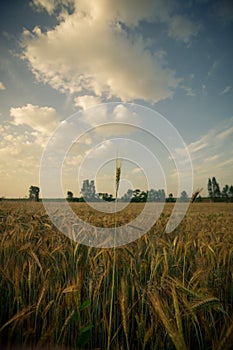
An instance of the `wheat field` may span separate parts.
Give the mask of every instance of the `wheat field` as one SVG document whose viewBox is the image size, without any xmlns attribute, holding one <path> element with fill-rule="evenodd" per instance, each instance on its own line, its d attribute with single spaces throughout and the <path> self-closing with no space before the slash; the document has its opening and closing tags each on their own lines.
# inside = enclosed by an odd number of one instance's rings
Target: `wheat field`
<svg viewBox="0 0 233 350">
<path fill-rule="evenodd" d="M 167 204 L 159 219 L 146 235 L 127 245 L 116 249 L 115 264 L 116 269 L 112 309 L 112 323 L 109 318 L 113 269 L 113 249 L 104 249 L 89 247 L 76 243 L 62 234 L 54 227 L 41 203 L 1 201 L 0 207 L 0 349 L 107 349 L 108 335 L 111 335 L 110 348 L 114 350 L 184 349 L 222 350 L 231 349 L 233 342 L 233 204 L 203 203 L 192 204 L 180 225 L 171 233 L 167 234 L 165 230 L 173 205 Z M 83 219 L 98 226 L 111 227 L 116 219 L 120 225 L 137 216 L 142 209 L 143 204 L 130 204 L 123 213 L 119 213 L 115 216 L 110 214 L 98 214 L 84 203 L 71 203 L 72 208 Z"/>
</svg>

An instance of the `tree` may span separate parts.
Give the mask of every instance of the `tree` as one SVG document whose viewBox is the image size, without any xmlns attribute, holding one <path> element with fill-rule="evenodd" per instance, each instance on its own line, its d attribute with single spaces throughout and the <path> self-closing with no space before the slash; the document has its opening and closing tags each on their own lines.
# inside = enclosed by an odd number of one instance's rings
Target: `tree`
<svg viewBox="0 0 233 350">
<path fill-rule="evenodd" d="M 221 193 L 219 185 L 215 177 L 213 177 L 212 180 L 212 182 L 210 178 L 209 178 L 207 187 L 208 189 L 209 197 L 214 198 L 219 198 L 221 197 Z"/>
<path fill-rule="evenodd" d="M 228 192 L 229 193 L 229 197 L 232 198 L 233 198 L 233 186 L 231 185 Z"/>
<path fill-rule="evenodd" d="M 188 202 L 189 200 L 189 198 L 187 193 L 184 189 L 181 193 L 180 197 L 180 201 L 183 202 Z"/>
<path fill-rule="evenodd" d="M 70 191 L 68 191 L 67 194 L 67 199 L 68 201 L 72 201 L 73 199 L 73 193 Z"/>
<path fill-rule="evenodd" d="M 114 201 L 116 199 L 114 199 L 112 194 L 109 195 L 108 193 L 98 193 L 98 198 L 108 202 Z"/>
<path fill-rule="evenodd" d="M 169 202 L 175 202 L 175 198 L 174 198 L 172 193 L 170 193 L 167 200 Z"/>
<path fill-rule="evenodd" d="M 158 201 L 161 202 L 165 202 L 166 196 L 164 189 L 159 189 L 158 192 Z"/>
<path fill-rule="evenodd" d="M 87 179 L 83 181 L 83 186 L 81 190 L 81 194 L 82 194 L 85 201 L 93 201 L 97 200 L 97 198 L 95 188 L 94 180 L 89 181 L 88 179 Z"/>
<path fill-rule="evenodd" d="M 213 197 L 212 182 L 210 178 L 208 180 L 208 185 L 207 186 L 209 197 L 213 198 L 211 197 Z"/>
<path fill-rule="evenodd" d="M 159 197 L 158 196 L 158 191 L 157 191 L 154 189 L 150 189 L 148 193 L 148 197 L 147 198 L 148 202 L 157 202 Z"/>
<path fill-rule="evenodd" d="M 140 189 L 136 189 L 133 191 L 133 195 L 132 202 L 140 202 L 141 200 L 140 193 L 141 195 L 141 190 Z"/>
<path fill-rule="evenodd" d="M 198 195 L 195 200 L 197 202 L 202 202 L 202 200 L 203 200 L 201 195 Z"/>
<path fill-rule="evenodd" d="M 141 191 L 140 196 L 140 201 L 142 202 L 146 202 L 147 200 L 148 192 L 146 191 Z"/>
<path fill-rule="evenodd" d="M 229 194 L 229 186 L 227 185 L 225 185 L 222 190 L 222 197 L 226 199 L 228 198 Z"/>
<path fill-rule="evenodd" d="M 212 185 L 213 197 L 215 198 L 219 198 L 221 195 L 221 193 L 219 185 L 217 182 L 216 178 L 214 176 L 212 179 Z"/>
<path fill-rule="evenodd" d="M 38 203 L 39 199 L 39 194 L 40 190 L 39 187 L 35 186 L 30 186 L 29 191 L 29 200 L 33 201 L 37 201 Z"/>
<path fill-rule="evenodd" d="M 128 189 L 127 191 L 128 192 L 124 194 L 121 198 L 122 201 L 126 202 L 130 202 L 132 198 L 133 194 L 133 190 L 132 189 Z"/>
</svg>

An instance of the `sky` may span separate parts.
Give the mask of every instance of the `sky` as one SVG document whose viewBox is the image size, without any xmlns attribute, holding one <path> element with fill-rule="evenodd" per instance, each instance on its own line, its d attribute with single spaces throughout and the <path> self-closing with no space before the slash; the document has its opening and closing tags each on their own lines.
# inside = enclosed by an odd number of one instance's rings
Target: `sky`
<svg viewBox="0 0 233 350">
<path fill-rule="evenodd" d="M 85 125 L 93 129 L 81 137 L 80 142 L 73 142 L 64 162 L 62 180 L 64 193 L 69 190 L 80 197 L 80 185 L 77 181 L 78 168 L 83 165 L 81 180 L 92 176 L 94 165 L 98 166 L 98 192 L 113 192 L 114 174 L 114 161 L 110 160 L 117 148 L 121 158 L 128 158 L 122 164 L 125 191 L 129 187 L 146 189 L 147 165 L 143 147 L 139 149 L 123 139 L 137 133 L 125 127 L 117 131 L 109 126 L 104 130 L 96 126 L 94 122 L 108 122 L 106 111 L 96 117 L 94 106 L 104 103 L 116 103 L 113 113 L 124 124 L 129 116 L 126 103 L 143 106 L 162 115 L 179 133 L 187 146 L 192 162 L 194 178 L 194 189 L 203 187 L 205 195 L 208 178 L 215 176 L 221 187 L 233 184 L 233 65 L 233 3 L 229 0 L 214 1 L 202 0 L 191 1 L 157 0 L 134 1 L 124 0 L 23 0 L 12 0 L 1 5 L 0 36 L 0 163 L 0 197 L 27 197 L 30 185 L 40 186 L 40 175 L 41 159 L 47 144 L 55 129 L 62 125 L 64 133 L 71 128 L 65 126 L 65 120 L 76 113 L 81 131 Z M 147 170 L 151 175 L 162 167 L 161 176 L 153 180 L 151 186 L 158 189 L 166 184 L 166 193 L 177 192 L 177 173 L 171 156 L 162 144 L 144 133 L 135 138 L 137 142 L 157 150 L 157 155 L 160 164 Z M 152 113 L 141 125 L 145 128 L 156 128 L 157 118 Z M 140 159 L 145 161 L 145 166 L 130 160 L 130 153 L 134 159 L 137 150 Z M 123 142 L 115 142 L 111 138 L 121 138 Z"/>
</svg>

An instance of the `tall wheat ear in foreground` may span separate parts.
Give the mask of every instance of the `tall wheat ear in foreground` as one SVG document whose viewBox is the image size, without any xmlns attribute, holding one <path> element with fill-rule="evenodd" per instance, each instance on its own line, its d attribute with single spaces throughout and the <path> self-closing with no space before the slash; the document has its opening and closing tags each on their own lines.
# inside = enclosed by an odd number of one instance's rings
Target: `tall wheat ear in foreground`
<svg viewBox="0 0 233 350">
<path fill-rule="evenodd" d="M 192 197 L 191 195 L 190 203 L 194 203 L 195 200 L 199 194 L 200 194 L 203 189 L 203 188 L 198 189 L 200 188 L 197 189 L 197 190 L 193 192 Z"/>
<path fill-rule="evenodd" d="M 112 326 L 113 315 L 114 291 L 115 287 L 116 261 L 116 249 L 115 245 L 116 235 L 116 229 L 117 225 L 116 216 L 117 205 L 118 193 L 121 175 L 121 161 L 117 157 L 116 161 L 115 176 L 115 230 L 114 237 L 113 258 L 113 262 L 112 271 L 113 269 L 112 278 L 111 297 L 110 304 L 109 325 L 108 335 L 107 350 L 110 350 L 111 346 L 111 342 Z"/>
<path fill-rule="evenodd" d="M 116 160 L 116 164 L 115 179 L 115 196 L 117 202 L 118 197 L 118 193 L 120 181 L 121 176 L 122 164 L 122 160 L 117 158 Z"/>
</svg>

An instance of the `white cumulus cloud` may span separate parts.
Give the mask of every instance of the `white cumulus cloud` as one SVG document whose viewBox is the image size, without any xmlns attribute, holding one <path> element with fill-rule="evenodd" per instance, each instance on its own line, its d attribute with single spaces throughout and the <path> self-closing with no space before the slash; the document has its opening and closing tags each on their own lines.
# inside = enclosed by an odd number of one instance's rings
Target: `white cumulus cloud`
<svg viewBox="0 0 233 350">
<path fill-rule="evenodd" d="M 6 89 L 3 83 L 0 81 L 0 90 L 5 90 Z"/>
<path fill-rule="evenodd" d="M 29 67 L 39 80 L 62 92 L 74 94 L 75 104 L 85 108 L 90 101 L 86 96 L 93 96 L 93 99 L 109 99 L 113 97 L 126 101 L 140 99 L 154 103 L 171 97 L 180 81 L 176 76 L 176 72 L 167 66 L 165 60 L 160 58 L 155 49 L 148 46 L 148 41 L 133 29 L 142 21 L 163 23 L 167 26 L 169 35 L 176 39 L 188 42 L 190 38 L 198 33 L 200 27 L 185 16 L 175 14 L 176 7 L 174 1 L 170 0 L 164 1 L 154 1 L 150 0 L 142 1 L 137 0 L 133 2 L 120 0 L 116 2 L 104 0 L 76 1 L 34 0 L 34 5 L 42 7 L 51 13 L 60 8 L 60 12 L 57 16 L 57 25 L 51 29 L 42 31 L 37 27 L 31 32 L 25 29 L 23 39 L 23 58 L 29 63 Z M 71 9 L 65 13 L 65 6 L 71 5 Z"/>
<path fill-rule="evenodd" d="M 40 107 L 36 105 L 28 104 L 22 107 L 14 108 L 12 107 L 10 110 L 10 114 L 13 118 L 13 125 L 26 125 L 30 127 L 34 130 L 46 134 L 50 134 L 58 125 L 60 118 L 58 114 L 54 108 L 45 106 L 46 107 Z"/>
<path fill-rule="evenodd" d="M 81 107 L 81 108 L 85 110 L 90 107 L 92 107 L 101 103 L 101 99 L 99 97 L 87 95 L 83 95 L 85 96 L 80 96 L 75 98 L 75 106 Z"/>
</svg>

